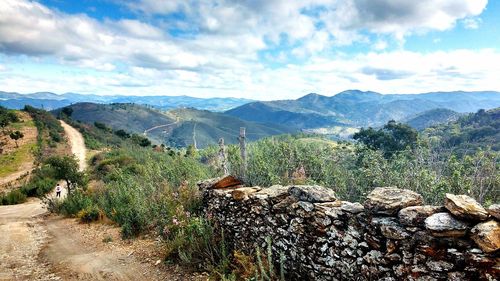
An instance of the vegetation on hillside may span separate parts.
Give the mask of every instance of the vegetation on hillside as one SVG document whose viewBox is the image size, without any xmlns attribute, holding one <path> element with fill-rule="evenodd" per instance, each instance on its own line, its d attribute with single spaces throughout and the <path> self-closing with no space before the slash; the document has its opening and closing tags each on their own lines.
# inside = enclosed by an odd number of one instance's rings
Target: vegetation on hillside
<svg viewBox="0 0 500 281">
<path fill-rule="evenodd" d="M 404 122 L 417 130 L 421 131 L 429 127 L 457 120 L 462 114 L 445 108 L 438 108 L 423 112 L 404 120 Z"/>
<path fill-rule="evenodd" d="M 488 111 L 483 110 L 461 117 L 457 121 L 432 127 L 424 131 L 424 135 L 429 138 L 431 142 L 446 148 L 452 148 L 461 154 L 471 154 L 481 149 L 484 150 L 490 148 L 494 151 L 500 151 L 500 108 L 496 108 Z"/>
<path fill-rule="evenodd" d="M 73 158 L 60 156 L 66 153 L 67 145 L 64 141 L 64 130 L 57 119 L 48 112 L 28 106 L 23 110 L 31 116 L 38 132 L 36 145 L 25 146 L 21 147 L 14 152 L 14 155 L 21 153 L 34 153 L 36 158 L 36 168 L 31 172 L 29 181 L 19 188 L 9 192 L 0 196 L 0 205 L 6 205 L 22 203 L 30 196 L 42 197 L 53 189 L 58 180 L 65 179 L 57 171 L 56 166 L 50 164 L 59 161 Z M 84 177 L 81 175 L 71 178 L 75 182 L 83 182 Z M 77 169 L 77 166 L 70 166 L 75 160 L 67 165 L 68 171 L 72 169 Z"/>
</svg>

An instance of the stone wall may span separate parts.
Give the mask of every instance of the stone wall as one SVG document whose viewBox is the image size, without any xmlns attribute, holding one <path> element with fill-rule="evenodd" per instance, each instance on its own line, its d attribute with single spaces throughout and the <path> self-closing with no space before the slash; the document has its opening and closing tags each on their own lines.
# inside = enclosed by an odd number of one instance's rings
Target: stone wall
<svg viewBox="0 0 500 281">
<path fill-rule="evenodd" d="M 222 180 L 209 180 L 198 184 L 203 191 L 205 211 L 224 232 L 225 238 L 232 247 L 249 254 L 254 252 L 257 246 L 266 248 L 266 236 L 271 238 L 274 258 L 284 253 L 287 280 L 500 280 L 500 244 L 499 205 L 495 205 L 486 210 L 470 197 L 447 194 L 443 206 L 424 206 L 420 195 L 408 190 L 393 188 L 375 188 L 364 204 L 339 201 L 332 190 L 318 186 L 274 186 L 269 188 L 241 187 L 235 180 L 226 178 Z"/>
</svg>

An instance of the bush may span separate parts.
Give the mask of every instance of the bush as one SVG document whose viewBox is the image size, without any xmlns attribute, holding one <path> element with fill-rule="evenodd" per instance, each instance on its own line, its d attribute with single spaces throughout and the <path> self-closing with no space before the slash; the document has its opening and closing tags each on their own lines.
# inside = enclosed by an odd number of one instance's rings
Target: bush
<svg viewBox="0 0 500 281">
<path fill-rule="evenodd" d="M 95 205 L 91 205 L 86 207 L 86 208 L 79 211 L 76 216 L 78 218 L 83 222 L 88 223 L 99 220 L 102 217 L 100 209 Z"/>
<path fill-rule="evenodd" d="M 18 189 L 11 191 L 5 195 L 4 194 L 1 198 L 1 201 L 2 205 L 11 205 L 23 203 L 26 201 L 27 197 L 27 196 Z"/>
<path fill-rule="evenodd" d="M 66 197 L 61 203 L 58 211 L 62 214 L 66 216 L 75 216 L 82 210 L 89 208 L 93 206 L 93 202 L 91 197 L 84 192 L 80 190 L 75 190 L 72 194 Z"/>
</svg>

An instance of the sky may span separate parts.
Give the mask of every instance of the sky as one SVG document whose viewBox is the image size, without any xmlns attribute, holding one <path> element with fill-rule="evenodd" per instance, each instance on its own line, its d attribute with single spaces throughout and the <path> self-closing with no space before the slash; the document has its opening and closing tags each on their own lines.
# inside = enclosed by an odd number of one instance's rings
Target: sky
<svg viewBox="0 0 500 281">
<path fill-rule="evenodd" d="M 408 94 L 434 91 L 475 90 L 500 90 L 500 1 L 471 0 L 201 0 L 0 0 L 0 90 L 24 93 L 47 91 L 58 93 L 73 92 L 85 94 L 118 95 L 185 95 L 199 97 L 235 97 L 265 100 L 298 98 L 311 92 L 329 96 L 348 89 L 370 90 L 386 94 Z"/>
</svg>

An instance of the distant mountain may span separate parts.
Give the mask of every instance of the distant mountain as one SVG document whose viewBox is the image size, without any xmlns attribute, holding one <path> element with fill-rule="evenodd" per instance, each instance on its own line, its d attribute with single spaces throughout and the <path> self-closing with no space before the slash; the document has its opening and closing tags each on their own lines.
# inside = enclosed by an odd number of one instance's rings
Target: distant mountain
<svg viewBox="0 0 500 281">
<path fill-rule="evenodd" d="M 193 144 L 196 140 L 196 146 L 200 148 L 217 144 L 219 138 L 223 137 L 226 143 L 237 143 L 240 127 L 246 127 L 247 140 L 251 141 L 268 136 L 297 132 L 296 130 L 276 124 L 245 121 L 235 117 L 224 114 L 190 108 L 177 109 L 163 112 L 148 106 L 124 103 L 106 104 L 84 103 L 79 103 L 67 106 L 74 110 L 70 117 L 74 120 L 92 124 L 96 122 L 102 123 L 116 130 L 122 129 L 128 132 L 142 134 L 146 131 L 147 137 L 158 143 L 165 143 L 172 146 L 184 147 Z M 62 108 L 51 111 L 56 115 L 60 114 Z"/>
<path fill-rule="evenodd" d="M 444 143 L 446 147 L 453 149 L 461 153 L 469 153 L 479 149 L 483 150 L 487 147 L 491 147 L 494 151 L 500 151 L 500 107 L 488 111 L 480 110 L 476 113 L 472 113 L 461 117 L 458 120 L 444 124 L 434 126 L 426 129 L 423 133 L 432 141 Z"/>
<path fill-rule="evenodd" d="M 295 128 L 308 129 L 337 126 L 341 125 L 352 127 L 380 126 L 391 120 L 401 121 L 425 111 L 441 108 L 462 112 L 474 112 L 481 108 L 488 109 L 500 106 L 500 92 L 439 92 L 405 95 L 384 95 L 374 92 L 365 92 L 357 90 L 349 90 L 330 97 L 316 94 L 310 94 L 296 100 L 284 100 L 265 102 L 252 102 L 227 111 L 227 114 L 251 121 L 270 122 L 278 122 Z"/>
<path fill-rule="evenodd" d="M 197 98 L 186 96 L 124 96 L 116 95 L 110 96 L 88 95 L 73 93 L 67 93 L 60 95 L 48 92 L 40 92 L 29 94 L 22 94 L 10 92 L 0 92 L 0 105 L 14 109 L 18 109 L 23 108 L 25 104 L 44 109 L 50 110 L 66 106 L 75 103 L 81 102 L 104 103 L 132 103 L 150 105 L 160 109 L 169 109 L 185 107 L 189 107 L 206 110 L 217 111 L 225 111 L 240 106 L 254 100 L 235 98 Z"/>
<path fill-rule="evenodd" d="M 456 121 L 462 114 L 455 111 L 443 108 L 436 108 L 438 109 L 433 109 L 420 113 L 415 116 L 410 117 L 403 121 L 403 122 L 420 131 L 432 126 L 445 123 L 452 121 Z"/>
</svg>

